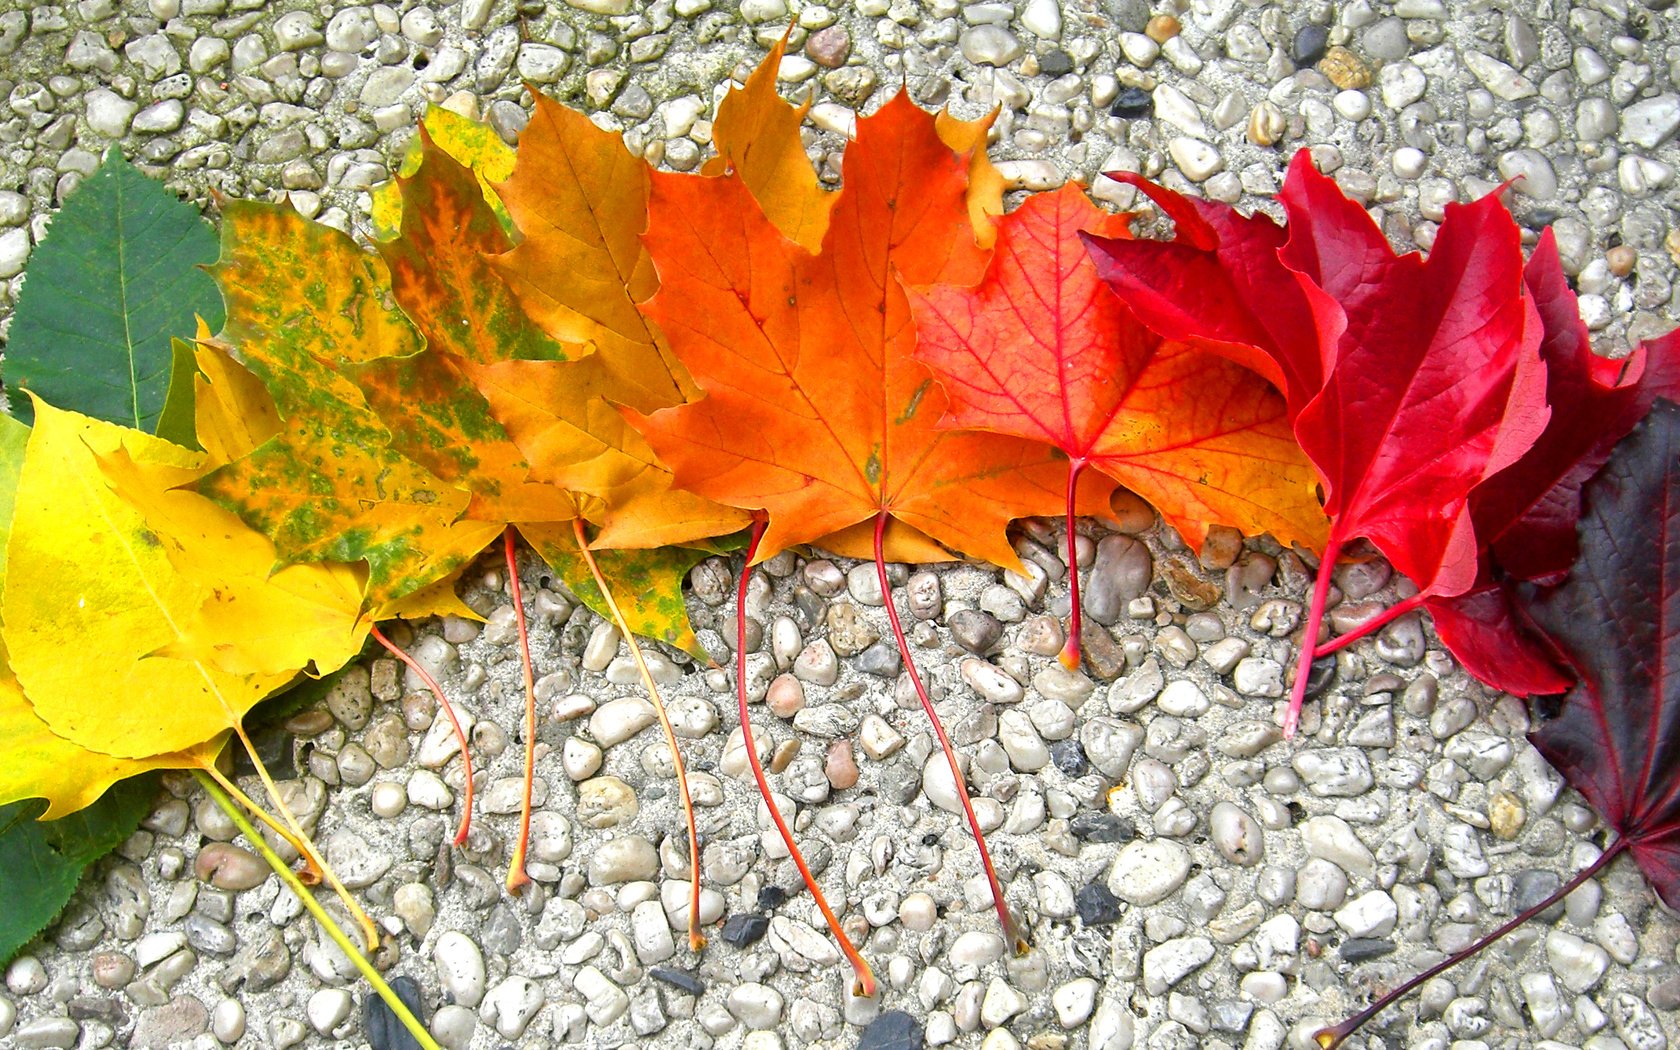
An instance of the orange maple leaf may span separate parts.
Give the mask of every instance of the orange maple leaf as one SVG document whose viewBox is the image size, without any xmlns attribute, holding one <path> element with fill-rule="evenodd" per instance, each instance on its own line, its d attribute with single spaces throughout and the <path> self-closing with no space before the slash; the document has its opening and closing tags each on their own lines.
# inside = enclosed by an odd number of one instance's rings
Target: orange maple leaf
<svg viewBox="0 0 1680 1050">
<path fill-rule="evenodd" d="M 1019 568 L 1004 533 L 1009 519 L 1061 509 L 1066 463 L 1042 445 L 1011 437 L 939 430 L 946 399 L 927 369 L 911 357 L 915 334 L 901 283 L 974 283 L 983 275 L 987 254 L 975 241 L 969 217 L 969 156 L 954 152 L 935 134 L 934 119 L 901 95 L 859 124 L 820 253 L 811 253 L 778 233 L 740 178 L 655 174 L 646 244 L 659 272 L 662 287 L 644 306 L 707 397 L 632 420 L 675 473 L 678 484 L 719 502 L 770 514 L 760 556 L 768 557 L 791 545 L 822 540 L 840 553 L 868 556 L 865 540 L 876 516 L 890 516 L 888 545 L 892 558 L 925 560 L 941 555 L 939 545 Z M 1087 490 L 1088 506 L 1102 507 L 1100 484 Z"/>
</svg>

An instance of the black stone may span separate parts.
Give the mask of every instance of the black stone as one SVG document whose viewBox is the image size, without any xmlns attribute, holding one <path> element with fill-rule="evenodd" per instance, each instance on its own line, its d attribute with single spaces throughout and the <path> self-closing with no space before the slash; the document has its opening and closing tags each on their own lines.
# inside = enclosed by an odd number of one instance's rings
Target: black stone
<svg viewBox="0 0 1680 1050">
<path fill-rule="evenodd" d="M 1054 763 L 1059 770 L 1070 777 L 1082 776 L 1089 771 L 1089 763 L 1080 743 L 1076 738 L 1068 738 L 1051 744 L 1049 749 Z"/>
<path fill-rule="evenodd" d="M 295 737 L 278 725 L 270 725 L 259 728 L 250 734 L 258 755 L 274 780 L 278 781 L 294 779 L 299 775 L 293 759 Z M 232 756 L 233 773 L 235 777 L 256 775 L 256 767 L 244 746 L 235 746 L 230 749 Z"/>
<path fill-rule="evenodd" d="M 699 996 L 704 992 L 706 985 L 692 974 L 686 971 L 665 967 L 654 967 L 649 972 L 651 976 L 668 984 L 690 995 Z"/>
<path fill-rule="evenodd" d="M 1310 667 L 1305 694 L 1307 698 L 1316 697 L 1331 685 L 1336 676 L 1338 664 L 1334 654 L 1316 659 Z"/>
<path fill-rule="evenodd" d="M 1092 843 L 1122 843 L 1130 841 L 1136 836 L 1136 824 L 1108 812 L 1079 812 L 1069 820 L 1069 831 L 1075 838 Z"/>
<path fill-rule="evenodd" d="M 1538 905 L 1561 887 L 1562 879 L 1556 872 L 1537 869 L 1525 869 L 1517 873 L 1513 880 L 1512 907 L 1514 912 L 1520 913 Z M 1543 922 L 1555 924 L 1563 913 L 1563 904 L 1560 900 L 1536 916 Z"/>
<path fill-rule="evenodd" d="M 1378 938 L 1352 938 L 1340 945 L 1339 953 L 1345 962 L 1356 963 L 1385 956 L 1393 952 L 1396 946 L 1390 940 Z"/>
<path fill-rule="evenodd" d="M 420 1050 L 421 1045 L 399 1020 L 389 1006 L 378 995 L 368 994 L 363 1001 L 363 1033 L 372 1050 Z M 418 1021 L 424 1024 L 426 1019 L 422 1004 L 421 990 L 416 980 L 406 974 L 396 976 L 387 983 Z"/>
<path fill-rule="evenodd" d="M 922 1023 L 905 1011 L 894 1010 L 879 1015 L 864 1028 L 857 1043 L 857 1050 L 923 1050 L 925 1045 Z"/>
<path fill-rule="evenodd" d="M 1133 119 L 1151 116 L 1153 109 L 1152 97 L 1149 92 L 1137 87 L 1126 87 L 1120 90 L 1111 106 L 1110 112 L 1113 116 L 1126 119 Z"/>
<path fill-rule="evenodd" d="M 1053 76 L 1061 76 L 1072 72 L 1074 67 L 1071 57 L 1063 50 L 1055 49 L 1042 56 L 1040 60 L 1040 68 L 1043 73 Z"/>
<path fill-rule="evenodd" d="M 756 906 L 759 911 L 767 912 L 776 910 L 784 904 L 792 895 L 788 890 L 780 886 L 772 884 L 766 884 L 760 888 L 757 898 Z"/>
<path fill-rule="evenodd" d="M 720 935 L 725 942 L 739 949 L 743 949 L 759 941 L 766 935 L 769 924 L 768 917 L 754 913 L 737 913 L 729 917 L 724 923 Z"/>
<path fill-rule="evenodd" d="M 1309 66 L 1318 62 L 1325 55 L 1328 45 L 1329 32 L 1325 26 L 1309 24 L 1304 26 L 1297 32 L 1291 47 L 1291 59 L 1298 66 Z"/>
<path fill-rule="evenodd" d="M 1123 911 L 1122 902 L 1100 882 L 1093 882 L 1080 889 L 1076 895 L 1076 905 L 1077 913 L 1085 926 L 1092 927 L 1112 924 L 1118 921 Z"/>
</svg>

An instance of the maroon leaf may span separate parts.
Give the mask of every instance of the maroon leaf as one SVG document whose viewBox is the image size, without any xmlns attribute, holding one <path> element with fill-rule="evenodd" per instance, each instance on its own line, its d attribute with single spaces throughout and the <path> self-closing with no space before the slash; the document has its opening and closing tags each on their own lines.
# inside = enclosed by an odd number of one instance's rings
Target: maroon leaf
<svg viewBox="0 0 1680 1050">
<path fill-rule="evenodd" d="M 1478 538 L 1489 547 L 1500 570 L 1508 576 L 1532 580 L 1563 572 L 1574 562 L 1581 487 L 1604 464 L 1614 447 L 1645 414 L 1656 397 L 1680 400 L 1680 331 L 1640 345 L 1624 360 L 1607 359 L 1591 351 L 1587 330 L 1580 318 L 1577 300 L 1562 270 L 1552 232 L 1548 228 L 1535 248 L 1525 270 L 1525 282 L 1540 316 L 1544 333 L 1540 351 L 1547 367 L 1547 402 L 1557 408 L 1543 434 L 1523 457 L 1476 488 L 1471 497 L 1471 510 Z"/>
<path fill-rule="evenodd" d="M 1580 681 L 1563 699 L 1559 712 L 1531 733 L 1530 740 L 1619 835 L 1611 849 L 1629 851 L 1667 905 L 1680 908 L 1680 406 L 1660 400 L 1585 488 L 1579 533 L 1580 555 L 1566 582 L 1552 589 L 1525 588 L 1519 600 Z"/>
<path fill-rule="evenodd" d="M 1363 1024 L 1400 997 L 1471 956 L 1567 896 L 1625 852 L 1630 853 L 1667 905 L 1680 906 L 1680 471 L 1680 406 L 1660 399 L 1584 489 L 1578 559 L 1565 582 L 1552 588 L 1524 583 L 1516 599 L 1579 680 L 1556 712 L 1529 734 L 1535 746 L 1589 802 L 1618 837 L 1556 891 L 1466 947 L 1391 990 L 1342 1023 L 1317 1033 L 1314 1040 L 1325 1050 L 1334 1050 Z"/>
</svg>

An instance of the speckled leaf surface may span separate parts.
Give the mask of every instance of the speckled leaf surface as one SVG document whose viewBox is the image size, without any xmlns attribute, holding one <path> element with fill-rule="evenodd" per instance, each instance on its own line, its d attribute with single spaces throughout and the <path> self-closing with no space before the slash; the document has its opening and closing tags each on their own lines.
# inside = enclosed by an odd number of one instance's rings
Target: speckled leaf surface
<svg viewBox="0 0 1680 1050">
<path fill-rule="evenodd" d="M 390 446 L 391 434 L 344 371 L 347 366 L 418 354 L 425 343 L 395 302 L 386 265 L 339 232 L 308 222 L 289 209 L 236 201 L 225 210 L 222 254 L 213 271 L 229 305 L 229 318 L 220 338 L 238 351 L 272 396 L 282 419 L 282 430 L 250 453 L 202 478 L 198 487 L 274 541 L 281 561 L 326 560 L 370 563 L 369 593 L 375 603 L 404 595 L 446 573 L 479 550 L 454 525 L 470 497 Z"/>
<path fill-rule="evenodd" d="M 491 126 L 434 105 L 429 105 L 421 124 L 430 140 L 458 162 L 471 170 L 483 200 L 493 211 L 499 224 L 506 230 L 512 231 L 512 222 L 493 185 L 510 177 L 514 167 L 514 151 Z M 398 180 L 394 179 L 378 185 L 371 193 L 370 216 L 377 239 L 390 240 L 399 236 L 405 207 Z M 417 136 L 409 141 L 396 173 L 399 178 L 411 176 L 422 166 L 422 140 Z"/>
</svg>

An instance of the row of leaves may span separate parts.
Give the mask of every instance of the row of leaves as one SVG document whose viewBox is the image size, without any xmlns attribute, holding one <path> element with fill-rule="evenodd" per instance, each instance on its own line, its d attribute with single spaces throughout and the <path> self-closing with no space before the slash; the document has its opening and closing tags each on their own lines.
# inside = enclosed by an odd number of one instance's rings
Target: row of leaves
<svg viewBox="0 0 1680 1050">
<path fill-rule="evenodd" d="M 776 53 L 718 110 L 715 159 L 699 176 L 657 173 L 582 115 L 541 97 L 516 157 L 484 126 L 431 112 L 397 187 L 376 200 L 377 253 L 280 207 L 229 201 L 214 275 L 228 319 L 175 346 L 168 366 L 137 356 L 103 401 L 87 389 L 98 378 L 54 340 L 87 330 L 88 304 L 19 309 L 7 358 L 7 385 L 39 395 L 32 435 L 13 425 L 8 583 L 0 608 L 10 669 L 0 688 L 10 768 L 0 776 L 0 802 L 41 795 L 60 816 L 139 769 L 206 760 L 254 703 L 307 669 L 320 674 L 353 657 L 379 618 L 457 611 L 452 574 L 512 526 L 589 602 L 607 610 L 573 537 L 584 523 L 636 630 L 698 653 L 679 591 L 685 569 L 751 522 L 753 559 L 806 543 L 848 555 L 933 562 L 958 551 L 1019 570 L 1005 527 L 1020 515 L 1102 513 L 1118 484 L 1144 496 L 1196 550 L 1216 524 L 1321 552 L 1325 567 L 1363 538 L 1416 583 L 1417 593 L 1342 640 L 1319 642 L 1332 573 L 1320 571 L 1296 667 L 1423 605 L 1447 645 L 1478 678 L 1521 696 L 1576 690 L 1535 741 L 1593 802 L 1632 850 L 1666 900 L 1680 901 L 1667 751 L 1676 746 L 1660 683 L 1615 680 L 1610 655 L 1642 668 L 1668 637 L 1649 632 L 1609 568 L 1668 583 L 1660 544 L 1640 567 L 1595 565 L 1554 590 L 1576 560 L 1581 488 L 1659 397 L 1675 397 L 1680 351 L 1671 335 L 1614 362 L 1593 355 L 1549 233 L 1524 263 L 1519 230 L 1495 197 L 1449 209 L 1429 258 L 1396 255 L 1363 209 L 1297 156 L 1280 197 L 1288 225 L 1183 196 L 1127 174 L 1176 224 L 1173 240 L 1140 240 L 1071 185 L 1003 213 L 1003 184 L 984 154 L 985 124 L 922 113 L 901 96 L 858 124 L 837 194 L 821 188 L 799 138 L 802 112 L 775 96 Z M 1644 509 L 1628 521 L 1588 514 L 1588 539 L 1627 557 L 1673 458 L 1625 482 L 1603 505 Z M 1615 644 L 1546 611 L 1572 602 L 1622 630 Z M 1663 422 L 1625 460 L 1645 468 L 1669 438 Z M 163 303 L 154 332 L 179 331 L 179 300 Z M 1297 672 L 1285 726 L 1293 731 L 1307 677 Z M 1077 591 L 1064 660 L 1079 661 Z M 148 257 L 166 275 L 182 260 L 161 250 Z M 48 407 L 57 400 L 132 428 Z M 43 250 L 30 289 L 55 265 Z M 94 655 L 66 666 L 66 643 Z"/>
</svg>

